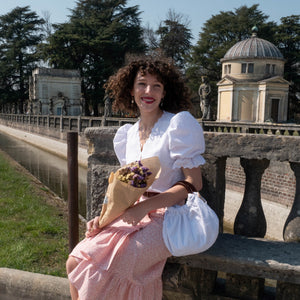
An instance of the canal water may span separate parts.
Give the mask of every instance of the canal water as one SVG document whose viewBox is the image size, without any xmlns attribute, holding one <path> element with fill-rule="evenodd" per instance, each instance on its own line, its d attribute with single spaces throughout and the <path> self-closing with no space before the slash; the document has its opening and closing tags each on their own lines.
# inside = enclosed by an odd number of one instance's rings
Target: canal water
<svg viewBox="0 0 300 300">
<path fill-rule="evenodd" d="M 0 132 L 0 149 L 5 152 L 37 178 L 46 186 L 61 198 L 67 201 L 68 197 L 68 173 L 67 160 L 63 159 L 15 138 Z M 79 166 L 78 173 L 78 187 L 79 193 L 78 197 L 79 201 L 79 212 L 84 218 L 86 215 L 86 189 L 87 169 Z"/>
</svg>

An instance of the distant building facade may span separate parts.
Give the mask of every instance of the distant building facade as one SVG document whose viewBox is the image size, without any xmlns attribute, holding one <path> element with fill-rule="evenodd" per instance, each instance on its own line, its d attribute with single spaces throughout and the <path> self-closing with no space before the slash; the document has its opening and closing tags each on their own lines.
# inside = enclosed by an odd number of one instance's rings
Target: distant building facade
<svg viewBox="0 0 300 300">
<path fill-rule="evenodd" d="M 285 61 L 282 55 L 276 46 L 266 40 L 258 38 L 256 33 L 257 29 L 253 27 L 253 32 L 252 37 L 237 43 L 229 49 L 221 61 L 222 65 L 222 78 L 218 83 L 218 100 L 217 121 L 223 121 L 228 122 L 232 121 L 251 122 L 257 123 L 264 122 L 283 122 L 287 121 L 288 109 L 288 98 L 289 82 L 283 78 Z"/>
<path fill-rule="evenodd" d="M 67 115 L 76 116 L 81 114 L 82 109 L 81 104 L 82 104 L 81 93 L 81 79 L 79 71 L 75 70 L 40 68 L 36 68 L 32 73 L 32 77 L 30 77 L 29 92 L 29 101 L 25 111 L 28 113 L 46 115 L 44 114 L 59 115 Z"/>
</svg>

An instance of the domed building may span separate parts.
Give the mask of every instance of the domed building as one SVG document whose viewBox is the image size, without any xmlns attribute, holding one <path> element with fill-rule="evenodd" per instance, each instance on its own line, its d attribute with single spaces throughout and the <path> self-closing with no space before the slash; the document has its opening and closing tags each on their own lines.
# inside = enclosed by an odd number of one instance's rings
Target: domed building
<svg viewBox="0 0 300 300">
<path fill-rule="evenodd" d="M 287 120 L 288 98 L 289 82 L 283 78 L 285 61 L 282 55 L 276 46 L 266 40 L 257 37 L 257 29 L 255 26 L 251 37 L 239 42 L 229 49 L 225 55 L 221 60 L 222 66 L 222 78 L 218 83 L 218 102 L 217 121 L 223 121 L 228 122 L 232 121 L 251 122 L 259 123 L 262 122 L 284 122 Z"/>
</svg>

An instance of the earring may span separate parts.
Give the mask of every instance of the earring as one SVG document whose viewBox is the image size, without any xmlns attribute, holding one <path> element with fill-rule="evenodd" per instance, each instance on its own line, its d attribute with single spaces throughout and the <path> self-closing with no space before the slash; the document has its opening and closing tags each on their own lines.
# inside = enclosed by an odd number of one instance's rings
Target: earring
<svg viewBox="0 0 300 300">
<path fill-rule="evenodd" d="M 131 104 L 135 103 L 134 102 L 134 96 L 132 96 L 131 100 Z"/>
<path fill-rule="evenodd" d="M 163 106 L 163 102 L 164 98 L 162 98 L 160 104 L 159 105 L 161 109 Z"/>
</svg>

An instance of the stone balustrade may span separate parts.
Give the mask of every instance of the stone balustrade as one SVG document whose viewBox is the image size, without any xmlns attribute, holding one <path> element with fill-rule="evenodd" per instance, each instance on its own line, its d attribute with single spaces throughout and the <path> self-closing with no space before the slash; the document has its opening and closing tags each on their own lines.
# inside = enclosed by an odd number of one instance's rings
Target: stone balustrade
<svg viewBox="0 0 300 300">
<path fill-rule="evenodd" d="M 205 131 L 206 150 L 205 157 L 207 162 L 202 168 L 204 188 L 201 192 L 220 219 L 220 235 L 215 245 L 203 254 L 169 259 L 164 272 L 164 299 L 276 299 L 300 299 L 300 147 L 299 126 L 293 125 L 255 124 L 221 123 L 206 121 L 201 123 Z M 87 190 L 87 219 L 99 214 L 101 208 L 100 199 L 104 198 L 109 174 L 118 168 L 118 163 L 112 147 L 112 140 L 118 126 L 128 122 L 134 123 L 135 119 L 98 118 L 59 116 L 28 116 L 0 114 L 0 121 L 5 125 L 17 127 L 37 133 L 47 132 L 49 136 L 60 138 L 68 130 L 78 131 L 89 147 Z M 271 161 L 288 162 L 296 178 L 296 185 L 294 201 L 285 223 L 283 235 L 285 241 L 279 242 L 271 241 L 264 238 L 267 224 L 261 202 L 261 177 Z M 233 157 L 238 158 L 246 176 L 243 201 L 234 223 L 234 235 L 223 234 L 223 224 L 226 182 L 225 172 L 227 159 Z"/>
<path fill-rule="evenodd" d="M 83 146 L 85 146 L 87 142 L 84 136 L 84 130 L 87 128 L 94 127 L 109 126 L 118 127 L 126 123 L 133 123 L 137 120 L 133 118 L 123 118 L 101 117 L 68 116 L 56 115 L 36 115 L 14 114 L 8 114 L 0 113 L 0 123 L 4 125 L 9 126 L 34 133 L 48 136 L 60 140 L 67 140 L 67 131 L 74 131 L 79 133 L 79 143 Z"/>
<path fill-rule="evenodd" d="M 204 132 L 206 144 L 205 158 L 207 162 L 202 169 L 204 186 L 201 192 L 220 219 L 220 235 L 215 245 L 204 253 L 186 257 L 169 259 L 164 272 L 164 299 L 261 299 L 268 293 L 268 289 L 272 290 L 270 297 L 278 299 L 297 299 L 300 295 L 300 258 L 298 254 L 300 249 L 300 206 L 299 188 L 300 164 L 300 138 L 296 136 L 265 135 L 234 133 Z M 266 221 L 261 203 L 260 188 L 262 175 L 271 160 L 283 162 L 288 160 L 296 178 L 296 190 L 294 202 L 284 228 L 284 234 L 285 242 L 276 242 L 263 239 L 266 232 Z M 99 214 L 101 207 L 98 200 L 104 198 L 109 173 L 118 168 L 118 162 L 113 151 L 112 140 L 117 128 L 109 127 L 85 129 L 85 135 L 89 143 L 87 206 L 88 219 Z M 245 172 L 246 178 L 243 202 L 236 217 L 234 227 L 235 235 L 223 234 L 222 223 L 224 212 L 225 190 L 225 175 L 226 161 L 227 157 L 238 157 Z M 273 280 L 273 288 L 268 287 L 267 280 Z"/>
<path fill-rule="evenodd" d="M 263 123 L 241 122 L 223 122 L 207 121 L 203 121 L 202 124 L 204 131 L 215 132 L 249 133 L 262 134 L 285 135 L 296 136 L 300 136 L 300 126 L 295 124 L 289 123 L 283 123 L 279 124 L 275 123 Z"/>
<path fill-rule="evenodd" d="M 104 117 L 98 117 L 76 116 L 50 115 L 11 114 L 6 114 L 0 113 L 0 118 L 2 121 L 11 122 L 15 124 L 23 124 L 32 127 L 45 127 L 56 130 L 62 131 L 66 131 L 70 130 L 79 132 L 84 132 L 85 129 L 89 127 L 110 126 L 120 126 L 126 123 L 132 123 L 136 122 L 136 118 L 126 118 Z"/>
<path fill-rule="evenodd" d="M 32 127 L 38 127 L 40 128 L 44 127 L 60 131 L 65 131 L 69 130 L 76 131 L 80 133 L 84 132 L 85 129 L 90 127 L 109 126 L 120 126 L 126 123 L 134 123 L 138 119 L 134 118 L 98 117 L 76 116 L 50 115 L 41 115 L 19 114 L 10 114 L 0 113 L 0 118 L 2 121 L 11 122 L 22 125 L 23 124 Z M 300 125 L 284 123 L 280 124 L 272 123 L 262 123 L 240 122 L 219 122 L 202 120 L 198 119 L 205 131 L 210 132 L 237 133 L 270 134 L 273 135 L 281 135 L 300 136 Z"/>
</svg>

